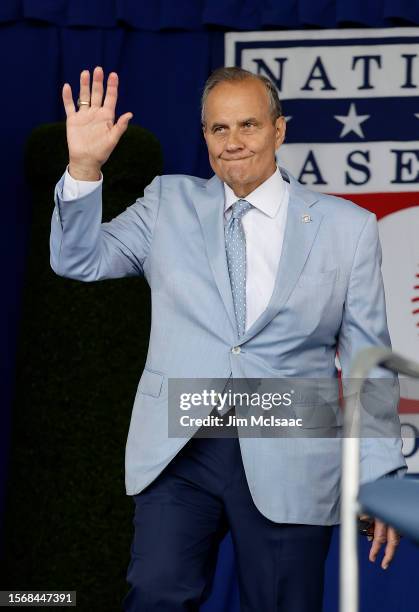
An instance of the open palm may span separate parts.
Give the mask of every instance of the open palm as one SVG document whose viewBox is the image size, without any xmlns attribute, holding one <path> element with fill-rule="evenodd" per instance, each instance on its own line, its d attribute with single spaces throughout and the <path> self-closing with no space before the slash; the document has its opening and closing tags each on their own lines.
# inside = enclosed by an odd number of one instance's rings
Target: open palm
<svg viewBox="0 0 419 612">
<path fill-rule="evenodd" d="M 82 104 L 76 112 L 70 85 L 66 83 L 63 87 L 62 94 L 64 106 L 67 117 L 66 125 L 70 164 L 70 174 L 79 174 L 73 178 L 87 178 L 100 174 L 100 168 L 107 160 L 128 126 L 129 121 L 133 115 L 129 112 L 122 115 L 115 124 L 115 111 L 118 93 L 118 75 L 113 72 L 109 74 L 104 100 L 103 69 L 97 66 L 94 71 L 92 87 L 90 92 L 90 75 L 88 70 L 83 71 L 80 76 L 80 90 L 79 101 L 90 103 L 90 106 Z"/>
</svg>

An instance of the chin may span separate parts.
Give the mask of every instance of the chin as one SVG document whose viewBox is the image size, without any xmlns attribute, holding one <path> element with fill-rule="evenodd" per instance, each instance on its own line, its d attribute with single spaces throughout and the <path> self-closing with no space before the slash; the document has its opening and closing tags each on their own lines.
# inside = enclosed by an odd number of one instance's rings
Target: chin
<svg viewBox="0 0 419 612">
<path fill-rule="evenodd" d="M 252 179 L 248 168 L 241 167 L 240 168 L 238 164 L 236 167 L 230 167 L 226 168 L 223 174 L 231 180 L 236 182 L 238 181 L 243 182 L 247 182 Z"/>
<path fill-rule="evenodd" d="M 245 172 L 229 172 L 227 175 L 228 181 L 237 184 L 245 185 L 254 181 L 255 179 L 254 177 Z"/>
</svg>

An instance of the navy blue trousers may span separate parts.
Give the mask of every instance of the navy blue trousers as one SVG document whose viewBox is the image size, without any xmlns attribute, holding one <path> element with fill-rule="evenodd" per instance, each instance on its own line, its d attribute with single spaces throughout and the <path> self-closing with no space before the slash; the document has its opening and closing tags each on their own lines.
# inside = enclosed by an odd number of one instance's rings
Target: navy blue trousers
<svg viewBox="0 0 419 612">
<path fill-rule="evenodd" d="M 242 462 L 238 438 L 192 438 L 153 482 L 135 497 L 134 534 L 127 580 L 131 587 L 124 601 L 124 612 L 163 612 L 198 611 L 200 606 L 209 596 L 216 563 L 219 543 L 230 528 L 234 547 L 238 574 L 241 612 L 322 612 L 324 567 L 333 527 L 272 522 L 259 512 L 253 501 L 247 484 Z"/>
</svg>

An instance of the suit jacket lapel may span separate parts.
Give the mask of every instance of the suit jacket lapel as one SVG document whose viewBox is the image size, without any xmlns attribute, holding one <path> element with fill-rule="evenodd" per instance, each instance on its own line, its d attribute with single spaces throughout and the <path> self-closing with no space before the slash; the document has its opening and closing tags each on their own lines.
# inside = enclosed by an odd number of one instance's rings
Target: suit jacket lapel
<svg viewBox="0 0 419 612">
<path fill-rule="evenodd" d="M 312 247 L 322 220 L 322 215 L 318 211 L 309 209 L 319 198 L 318 194 L 302 187 L 292 176 L 287 173 L 284 178 L 289 178 L 289 198 L 286 225 L 282 250 L 273 292 L 267 307 L 240 340 L 240 344 L 245 342 L 264 328 L 282 308 L 288 299 L 296 284 Z M 309 222 L 304 221 L 304 215 L 309 215 Z M 280 168 L 281 171 L 284 175 L 284 169 Z"/>
<path fill-rule="evenodd" d="M 194 203 L 197 212 L 204 238 L 206 250 L 215 281 L 234 330 L 237 335 L 237 327 L 236 322 L 225 248 L 224 225 L 224 204 L 225 200 L 223 183 L 215 174 L 205 185 Z"/>
<path fill-rule="evenodd" d="M 304 188 L 285 169 L 279 168 L 285 179 L 289 181 L 289 200 L 285 232 L 282 251 L 275 282 L 273 293 L 267 307 L 237 343 L 241 345 L 264 328 L 279 311 L 287 300 L 295 286 L 310 252 L 322 220 L 322 215 L 317 211 L 308 210 L 318 199 L 318 194 Z M 237 334 L 237 329 L 225 248 L 224 225 L 224 191 L 223 184 L 215 174 L 204 186 L 194 203 L 203 233 L 206 250 L 215 281 L 234 330 Z M 310 215 L 310 222 L 304 222 L 302 215 Z"/>
</svg>

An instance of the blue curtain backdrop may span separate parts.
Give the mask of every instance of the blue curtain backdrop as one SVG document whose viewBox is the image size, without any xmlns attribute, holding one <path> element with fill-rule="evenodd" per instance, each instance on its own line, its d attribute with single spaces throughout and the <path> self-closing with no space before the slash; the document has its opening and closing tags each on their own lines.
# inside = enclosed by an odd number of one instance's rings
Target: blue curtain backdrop
<svg viewBox="0 0 419 612">
<path fill-rule="evenodd" d="M 8 464 L 11 400 L 13 393 L 15 347 L 19 318 L 20 296 L 25 265 L 26 241 L 31 214 L 30 197 L 23 178 L 23 146 L 31 129 L 40 124 L 64 119 L 61 100 L 61 86 L 67 80 L 76 94 L 80 69 L 102 65 L 106 73 L 114 69 L 120 76 L 119 112 L 133 111 L 134 122 L 153 131 L 163 145 L 166 173 L 184 173 L 206 177 L 210 172 L 199 123 L 199 98 L 204 81 L 213 68 L 223 64 L 224 31 L 241 30 L 403 26 L 419 25 L 419 0 L 51 0 L 0 0 L 0 57 L 2 88 L 0 100 L 0 163 L 2 202 L 1 220 L 2 228 L 1 241 L 3 286 L 0 319 L 1 360 L 0 449 L 0 527 L 4 501 L 4 487 Z M 387 575 L 365 561 L 361 569 L 363 578 L 362 589 L 370 610 L 415 609 L 409 602 L 413 597 L 418 598 L 414 565 L 417 561 L 417 551 L 404 541 L 399 556 L 399 561 Z M 239 609 L 231 544 L 227 539 L 222 548 L 213 597 L 204 609 L 233 612 Z M 336 611 L 337 571 L 336 534 L 327 568 L 327 612 Z"/>
</svg>

